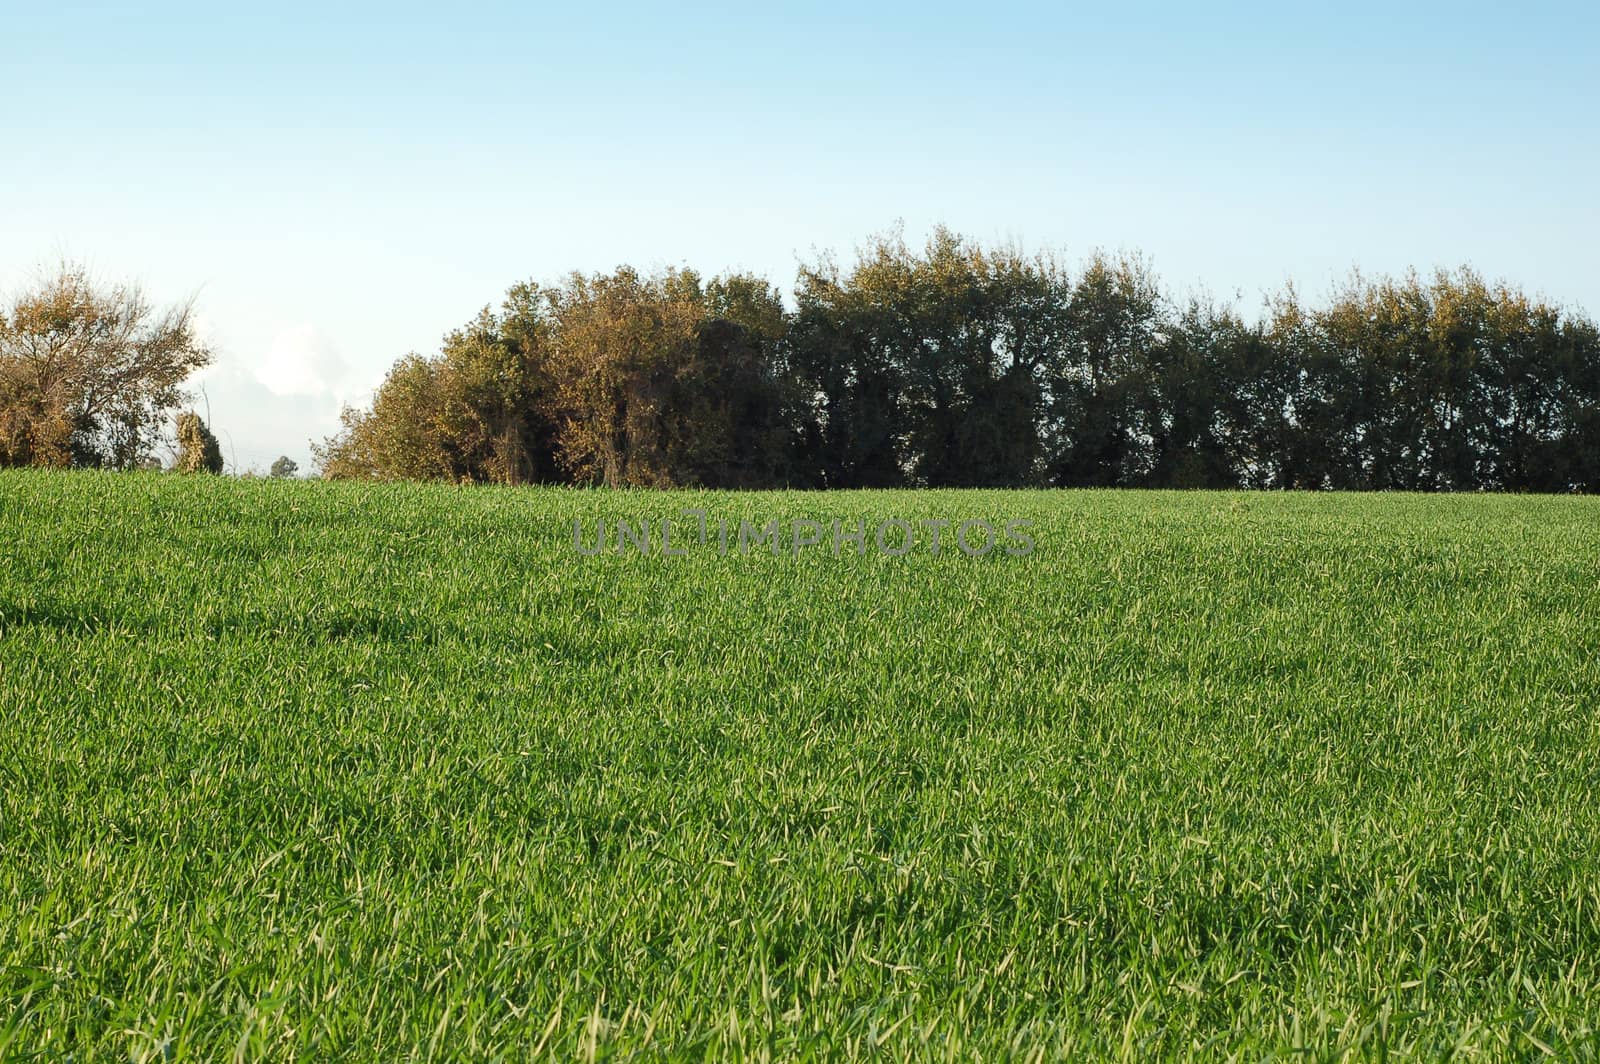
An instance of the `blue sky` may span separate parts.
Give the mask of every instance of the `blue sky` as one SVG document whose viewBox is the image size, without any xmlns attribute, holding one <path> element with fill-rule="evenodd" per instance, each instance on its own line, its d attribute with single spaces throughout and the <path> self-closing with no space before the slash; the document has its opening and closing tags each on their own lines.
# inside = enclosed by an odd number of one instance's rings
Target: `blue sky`
<svg viewBox="0 0 1600 1064">
<path fill-rule="evenodd" d="M 21 4 L 0 0 L 0 291 L 10 292 L 62 255 L 87 262 L 106 279 L 137 279 L 160 301 L 193 296 L 220 359 L 198 383 L 231 460 L 262 469 L 281 452 L 309 465 L 308 440 L 333 430 L 341 402 L 361 402 L 397 356 L 425 350 L 516 281 L 631 264 L 757 269 L 789 289 L 798 261 L 830 248 L 846 256 L 865 237 L 901 221 L 914 241 L 940 221 L 973 237 L 1062 250 L 1070 260 L 1097 248 L 1141 250 L 1176 293 L 1203 286 L 1251 311 L 1287 278 L 1316 295 L 1356 264 L 1371 273 L 1464 264 L 1600 314 L 1600 12 L 1594 5 L 1194 4 L 812 3 L 785 10 L 766 5 L 498 4 L 273 5 L 242 12 L 211 4 Z"/>
</svg>

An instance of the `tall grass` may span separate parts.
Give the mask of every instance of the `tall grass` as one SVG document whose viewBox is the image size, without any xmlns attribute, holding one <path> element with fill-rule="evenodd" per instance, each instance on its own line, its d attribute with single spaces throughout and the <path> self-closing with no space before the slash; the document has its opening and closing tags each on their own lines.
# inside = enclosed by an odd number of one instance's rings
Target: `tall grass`
<svg viewBox="0 0 1600 1064">
<path fill-rule="evenodd" d="M 0 483 L 0 1056 L 90 1059 L 611 1057 L 1004 1057 L 1596 1055 L 1600 986 L 1600 500 L 1571 498 L 1105 493 L 658 494 L 10 472 Z M 570 522 L 675 516 L 690 505 L 730 519 L 1030 519 L 1038 545 L 1032 555 L 757 553 L 579 556 Z"/>
</svg>

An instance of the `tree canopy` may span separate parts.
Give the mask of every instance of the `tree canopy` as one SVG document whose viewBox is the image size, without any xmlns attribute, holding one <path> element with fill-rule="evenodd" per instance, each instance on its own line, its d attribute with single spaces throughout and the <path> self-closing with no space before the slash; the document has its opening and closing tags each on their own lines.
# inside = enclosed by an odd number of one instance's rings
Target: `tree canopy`
<svg viewBox="0 0 1600 1064">
<path fill-rule="evenodd" d="M 211 353 L 196 336 L 189 304 L 158 310 L 137 287 L 97 285 L 83 267 L 65 264 L 0 308 L 0 465 L 85 466 L 128 469 L 148 464 L 157 445 L 163 441 L 170 411 L 183 401 L 183 381 L 211 361 Z"/>
<path fill-rule="evenodd" d="M 1207 299 L 1172 300 L 1141 258 L 1096 254 L 1073 270 L 1053 256 L 979 245 L 941 228 L 919 249 L 892 233 L 869 242 L 846 268 L 827 256 L 802 268 L 791 306 L 763 278 L 741 273 L 707 279 L 688 269 L 570 276 L 553 285 L 522 284 L 445 341 L 438 354 L 400 359 L 367 409 L 346 411 L 342 431 L 318 449 L 323 475 L 670 487 L 1121 486 L 1417 490 L 1600 491 L 1600 334 L 1593 320 L 1463 269 L 1397 278 L 1352 277 L 1314 304 L 1290 286 L 1270 296 L 1259 321 Z"/>
</svg>

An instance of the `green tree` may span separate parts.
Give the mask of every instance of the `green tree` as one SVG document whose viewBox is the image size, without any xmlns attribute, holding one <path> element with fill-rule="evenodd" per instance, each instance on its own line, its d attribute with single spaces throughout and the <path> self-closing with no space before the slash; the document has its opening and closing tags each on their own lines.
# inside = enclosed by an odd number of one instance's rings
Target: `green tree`
<svg viewBox="0 0 1600 1064">
<path fill-rule="evenodd" d="M 905 483 L 906 472 L 902 458 L 905 421 L 901 397 L 905 386 L 900 367 L 893 362 L 884 340 L 888 316 L 827 259 L 813 266 L 802 268 L 796 292 L 797 306 L 789 347 L 789 367 L 801 403 L 797 411 L 799 446 L 812 486 L 834 488 L 892 487 Z"/>
<path fill-rule="evenodd" d="M 1050 258 L 1031 259 L 1012 248 L 985 250 L 939 228 L 920 252 L 912 252 L 897 233 L 875 239 L 844 273 L 828 258 L 802 271 L 791 351 L 798 393 L 812 397 L 799 433 L 823 483 L 835 486 L 884 486 L 907 482 L 931 487 L 1030 484 L 1038 474 L 1043 450 L 1040 432 L 1044 377 L 1063 330 L 1064 274 Z"/>
<path fill-rule="evenodd" d="M 1256 366 L 1239 373 L 1242 364 L 1258 352 L 1259 336 L 1228 310 L 1194 299 L 1157 333 L 1135 400 L 1141 408 L 1136 422 L 1148 432 L 1149 464 L 1143 484 L 1171 488 L 1218 488 L 1239 486 L 1243 481 L 1255 445 L 1250 434 L 1261 408 L 1249 400 L 1248 384 Z"/>
<path fill-rule="evenodd" d="M 1064 486 L 1110 486 L 1136 484 L 1149 475 L 1154 465 L 1153 445 L 1155 425 L 1149 423 L 1151 404 L 1144 392 L 1150 386 L 1151 358 L 1163 325 L 1163 303 L 1155 279 L 1141 259 L 1094 255 L 1073 287 L 1065 311 L 1064 344 L 1050 366 L 1053 431 L 1052 482 Z"/>
</svg>

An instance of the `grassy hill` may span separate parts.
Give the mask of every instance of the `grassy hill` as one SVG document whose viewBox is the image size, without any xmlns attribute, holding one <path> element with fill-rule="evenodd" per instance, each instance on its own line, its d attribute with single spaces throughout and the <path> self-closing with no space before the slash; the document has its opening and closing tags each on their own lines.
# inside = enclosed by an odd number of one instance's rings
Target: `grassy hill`
<svg viewBox="0 0 1600 1064">
<path fill-rule="evenodd" d="M 0 1054 L 89 1059 L 471 1056 L 647 1051 L 699 1056 L 959 1056 L 1353 1053 L 1572 1055 L 1600 1049 L 1600 499 L 1098 492 L 624 493 L 230 480 L 153 475 L 5 473 L 0 495 Z M 717 550 L 715 521 L 1031 521 L 1032 553 L 877 552 Z M 578 552 L 572 522 L 592 549 L 596 519 L 679 520 L 686 506 L 705 509 L 714 531 L 678 556 Z"/>
</svg>

